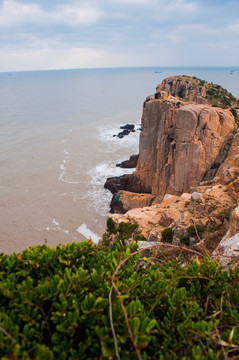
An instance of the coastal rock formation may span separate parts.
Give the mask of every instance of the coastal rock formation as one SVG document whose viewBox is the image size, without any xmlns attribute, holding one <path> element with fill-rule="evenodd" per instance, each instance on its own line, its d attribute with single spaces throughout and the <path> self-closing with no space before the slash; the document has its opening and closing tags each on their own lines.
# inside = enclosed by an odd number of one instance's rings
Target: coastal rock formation
<svg viewBox="0 0 239 360">
<path fill-rule="evenodd" d="M 219 85 L 210 84 L 202 80 L 185 76 L 166 78 L 157 88 L 157 93 L 148 97 L 144 104 L 142 117 L 139 150 L 139 155 L 135 172 L 120 180 L 114 179 L 114 186 L 107 186 L 115 192 L 111 205 L 112 218 L 118 224 L 123 221 L 137 224 L 137 230 L 132 236 L 132 240 L 137 238 L 138 234 L 148 241 L 164 241 L 162 237 L 163 230 L 169 228 L 173 235 L 171 239 L 174 245 L 184 244 L 193 247 L 205 255 L 212 255 L 217 259 L 222 253 L 226 256 L 220 260 L 222 264 L 228 264 L 231 260 L 236 261 L 239 254 L 239 211 L 236 207 L 239 199 L 239 134 L 236 121 L 238 115 L 239 101 Z M 119 185 L 124 181 L 124 186 Z"/>
</svg>

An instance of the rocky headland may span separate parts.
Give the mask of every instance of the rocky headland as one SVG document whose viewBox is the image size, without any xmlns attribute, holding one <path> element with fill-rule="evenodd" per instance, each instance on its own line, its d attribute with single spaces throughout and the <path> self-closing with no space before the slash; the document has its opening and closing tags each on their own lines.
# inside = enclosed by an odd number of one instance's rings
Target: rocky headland
<svg viewBox="0 0 239 360">
<path fill-rule="evenodd" d="M 123 221 L 137 224 L 137 228 L 132 235 L 132 239 L 143 239 L 147 241 L 164 241 L 163 235 L 169 230 L 172 235 L 169 242 L 199 248 L 206 253 L 218 257 L 223 264 L 236 259 L 239 254 L 239 222 L 239 212 L 237 206 L 239 195 L 239 134 L 237 120 L 239 113 L 239 100 L 220 86 L 190 76 L 177 76 L 165 79 L 156 87 L 156 93 L 147 97 L 143 107 L 139 148 L 136 169 L 132 175 L 125 175 L 120 178 L 108 178 L 105 186 L 114 194 L 111 205 L 112 218 L 116 224 Z"/>
</svg>

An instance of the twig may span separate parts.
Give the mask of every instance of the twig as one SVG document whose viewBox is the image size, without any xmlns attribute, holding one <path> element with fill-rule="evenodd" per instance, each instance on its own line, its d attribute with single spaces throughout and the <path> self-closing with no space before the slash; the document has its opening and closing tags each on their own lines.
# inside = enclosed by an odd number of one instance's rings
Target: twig
<svg viewBox="0 0 239 360">
<path fill-rule="evenodd" d="M 206 314 L 207 312 L 208 306 L 210 295 L 208 294 L 206 301 L 205 308 L 204 312 L 205 311 Z"/>
<path fill-rule="evenodd" d="M 115 284 L 113 280 L 112 281 L 112 285 L 116 291 L 119 297 L 120 302 L 122 310 L 123 310 L 125 318 L 126 324 L 130 337 L 132 343 L 134 347 L 139 360 L 142 360 L 140 352 L 137 348 L 135 344 L 134 338 L 129 324 L 128 317 L 126 310 L 124 306 L 120 291 L 119 290 Z"/>
<path fill-rule="evenodd" d="M 65 295 L 67 295 L 69 291 L 71 286 L 72 286 L 73 280 L 75 279 L 75 275 L 73 275 L 69 284 Z"/>
<path fill-rule="evenodd" d="M 191 219 L 191 220 L 193 223 L 196 234 L 199 241 L 199 243 L 195 245 L 197 247 L 203 251 L 205 253 L 206 253 L 207 256 L 210 256 L 209 252 L 207 250 L 204 246 L 204 243 L 206 239 L 201 239 L 198 233 L 196 225 L 194 219 Z"/>
<path fill-rule="evenodd" d="M 219 333 L 217 327 L 215 327 L 216 333 L 219 340 L 219 343 L 221 346 L 224 357 L 225 360 L 227 360 L 227 357 L 224 346 L 223 347 L 223 342 L 222 341 Z"/>
<path fill-rule="evenodd" d="M 110 323 L 112 332 L 114 340 L 115 350 L 117 359 L 120 360 L 120 358 L 118 350 L 117 340 L 116 336 L 113 322 L 112 305 L 112 294 L 113 286 L 111 286 L 111 289 L 109 295 L 109 307 Z"/>
<path fill-rule="evenodd" d="M 48 321 L 48 317 L 46 315 L 42 305 L 40 305 L 40 308 L 43 315 L 44 319 L 46 323 L 46 325 L 50 336 L 51 338 L 52 334 Z"/>
<path fill-rule="evenodd" d="M 16 341 L 4 328 L 0 326 L 0 331 L 2 331 L 14 344 Z"/>
</svg>

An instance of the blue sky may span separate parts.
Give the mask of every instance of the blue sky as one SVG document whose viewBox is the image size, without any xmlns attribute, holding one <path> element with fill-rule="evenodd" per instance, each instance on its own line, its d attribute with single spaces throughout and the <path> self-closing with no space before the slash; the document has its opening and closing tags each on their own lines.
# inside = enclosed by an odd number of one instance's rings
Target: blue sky
<svg viewBox="0 0 239 360">
<path fill-rule="evenodd" d="M 104 67 L 163 66 L 239 66 L 239 0 L 118 0 L 39 0 L 0 0 L 0 71 Z"/>
</svg>

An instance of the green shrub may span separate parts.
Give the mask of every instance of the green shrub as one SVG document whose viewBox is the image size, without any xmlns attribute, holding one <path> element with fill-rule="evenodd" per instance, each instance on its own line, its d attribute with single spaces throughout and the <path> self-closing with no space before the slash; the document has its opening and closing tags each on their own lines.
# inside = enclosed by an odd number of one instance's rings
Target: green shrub
<svg viewBox="0 0 239 360">
<path fill-rule="evenodd" d="M 137 241 L 149 241 L 145 238 L 146 237 L 141 234 L 138 234 L 136 238 Z"/>
<path fill-rule="evenodd" d="M 173 234 L 174 236 L 173 230 L 171 228 L 167 228 L 162 231 L 162 236 L 161 241 L 165 243 L 172 243 L 173 239 Z"/>
<path fill-rule="evenodd" d="M 230 110 L 233 115 L 235 119 L 236 121 L 237 119 L 237 112 L 235 108 L 231 108 Z"/>
<path fill-rule="evenodd" d="M 116 226 L 114 221 L 110 216 L 107 220 L 107 231 L 110 233 L 117 233 L 117 231 Z"/>
<path fill-rule="evenodd" d="M 188 235 L 191 236 L 195 236 L 196 234 L 195 226 L 193 225 L 191 225 L 187 230 Z M 199 235 L 204 232 L 205 228 L 204 227 L 200 225 L 196 225 L 196 228 Z"/>
<path fill-rule="evenodd" d="M 180 240 L 180 244 L 189 246 L 190 244 L 190 237 L 187 235 L 183 235 L 185 236 L 182 236 Z"/>
<path fill-rule="evenodd" d="M 135 344 L 143 360 L 150 359 L 198 359 L 202 360 L 217 359 L 225 359 L 228 353 L 234 359 L 239 358 L 239 269 L 226 271 L 215 262 L 208 259 L 201 260 L 201 264 L 191 260 L 184 268 L 178 259 L 153 264 L 147 261 L 140 267 L 140 254 L 131 255 L 137 248 L 134 243 L 129 247 L 123 247 L 118 243 L 114 244 L 111 249 L 99 247 L 87 241 L 75 244 L 62 245 L 53 250 L 43 245 L 24 250 L 22 254 L 0 255 L 0 359 L 72 360 L 81 359 L 116 359 L 116 352 L 111 328 L 113 323 L 120 359 L 138 359 L 131 341 L 118 294 L 113 289 L 110 306 L 109 295 L 111 288 L 111 277 L 119 263 L 127 258 L 118 271 L 114 281 L 121 295 Z M 112 325 L 109 314 L 110 308 L 112 312 Z"/>
</svg>

